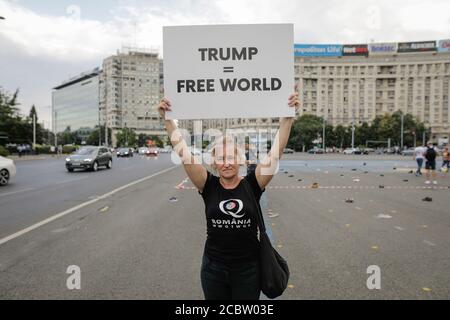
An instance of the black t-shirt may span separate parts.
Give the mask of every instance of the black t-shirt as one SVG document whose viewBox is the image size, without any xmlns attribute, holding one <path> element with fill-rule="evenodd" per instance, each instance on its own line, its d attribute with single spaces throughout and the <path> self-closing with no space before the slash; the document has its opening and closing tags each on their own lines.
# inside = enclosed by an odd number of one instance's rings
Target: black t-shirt
<svg viewBox="0 0 450 320">
<path fill-rule="evenodd" d="M 255 172 L 251 171 L 242 179 L 237 187 L 233 189 L 226 189 L 219 183 L 219 177 L 215 176 L 208 172 L 207 176 L 207 180 L 201 194 L 205 204 L 205 212 L 207 223 L 207 238 L 205 246 L 205 253 L 210 259 L 225 263 L 235 263 L 247 261 L 253 261 L 258 259 L 259 243 L 257 236 L 257 216 L 258 212 L 251 197 L 246 191 L 244 183 L 249 182 L 249 190 L 252 190 L 258 204 L 261 196 L 264 191 L 260 188 L 256 179 Z"/>
<path fill-rule="evenodd" d="M 436 152 L 434 148 L 433 146 L 433 148 L 427 147 L 427 150 L 425 156 L 427 160 L 428 161 L 430 162 L 435 161 L 436 157 Z"/>
</svg>

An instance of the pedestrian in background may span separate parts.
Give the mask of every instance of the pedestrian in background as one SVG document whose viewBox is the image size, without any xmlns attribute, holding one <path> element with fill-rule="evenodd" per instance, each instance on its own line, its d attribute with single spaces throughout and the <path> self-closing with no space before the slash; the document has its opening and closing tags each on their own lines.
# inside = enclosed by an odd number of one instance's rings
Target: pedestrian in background
<svg viewBox="0 0 450 320">
<path fill-rule="evenodd" d="M 414 159 L 417 163 L 417 169 L 415 175 L 417 176 L 421 176 L 422 174 L 421 170 L 423 165 L 424 157 L 426 150 L 424 147 L 425 146 L 419 146 L 414 149 Z"/>
<path fill-rule="evenodd" d="M 437 153 L 432 142 L 428 142 L 425 154 L 426 164 L 425 163 L 426 175 L 426 179 L 425 183 L 430 185 L 430 175 L 432 176 L 433 180 L 433 184 L 437 184 L 436 175 L 436 159 Z"/>
<path fill-rule="evenodd" d="M 444 172 L 444 173 L 446 177 L 450 166 L 450 160 L 449 155 L 448 146 L 446 146 L 443 151 L 442 157 L 443 163 L 442 161 L 441 171 Z"/>
</svg>

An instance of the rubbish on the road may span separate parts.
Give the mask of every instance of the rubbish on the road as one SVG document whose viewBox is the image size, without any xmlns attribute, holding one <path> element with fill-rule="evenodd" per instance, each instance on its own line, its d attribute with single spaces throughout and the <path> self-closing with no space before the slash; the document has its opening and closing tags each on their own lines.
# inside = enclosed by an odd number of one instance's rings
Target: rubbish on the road
<svg viewBox="0 0 450 320">
<path fill-rule="evenodd" d="M 377 246 L 372 246 L 372 249 L 377 250 L 380 248 Z"/>
<path fill-rule="evenodd" d="M 339 176 L 344 177 L 344 175 L 342 174 Z"/>
<path fill-rule="evenodd" d="M 294 177 L 294 175 L 290 175 L 287 177 Z"/>
<path fill-rule="evenodd" d="M 354 201 L 354 199 L 350 198 L 346 198 L 345 201 L 347 203 L 353 203 Z"/>
<path fill-rule="evenodd" d="M 368 172 L 369 171 L 364 171 L 364 174 L 367 174 Z"/>
<path fill-rule="evenodd" d="M 423 240 L 424 243 L 429 245 L 430 246 L 436 246 L 436 244 L 434 244 L 434 243 L 427 240 Z"/>
<path fill-rule="evenodd" d="M 360 179 L 353 179 L 353 182 L 360 182 Z"/>
<path fill-rule="evenodd" d="M 354 168 L 352 169 L 350 170 L 352 171 L 356 171 L 358 170 Z"/>
<path fill-rule="evenodd" d="M 298 179 L 299 182 L 303 181 L 301 180 L 303 179 Z"/>
<path fill-rule="evenodd" d="M 178 201 L 179 200 L 175 197 L 171 197 L 170 199 L 169 197 L 169 202 L 173 203 Z"/>
<path fill-rule="evenodd" d="M 390 219 L 393 217 L 387 214 L 383 214 L 381 213 L 377 215 L 376 218 L 379 219 Z"/>
<path fill-rule="evenodd" d="M 395 230 L 396 229 L 400 231 L 404 231 L 405 229 L 399 226 L 395 226 Z"/>
<path fill-rule="evenodd" d="M 432 198 L 430 197 L 424 197 L 426 198 L 422 199 L 422 201 L 431 202 L 432 202 Z"/>
<path fill-rule="evenodd" d="M 294 285 L 290 284 L 289 283 L 288 288 L 293 289 L 294 287 Z"/>
<path fill-rule="evenodd" d="M 109 207 L 107 206 L 105 206 L 97 211 L 102 212 L 104 212 L 108 211 Z"/>
<path fill-rule="evenodd" d="M 380 189 L 384 189 L 384 185 L 379 185 L 379 187 Z"/>
<path fill-rule="evenodd" d="M 280 244 L 276 246 L 279 248 L 282 248 L 284 246 Z"/>
<path fill-rule="evenodd" d="M 275 218 L 279 216 L 279 214 L 277 213 L 268 213 L 268 216 L 271 218 Z"/>
<path fill-rule="evenodd" d="M 428 226 L 427 225 L 423 225 L 420 227 L 424 228 L 428 228 Z"/>
<path fill-rule="evenodd" d="M 408 182 L 409 180 L 408 179 L 404 179 L 403 182 Z"/>
<path fill-rule="evenodd" d="M 413 174 L 413 170 L 411 170 L 410 169 L 409 174 Z"/>
<path fill-rule="evenodd" d="M 421 289 L 426 292 L 431 292 L 432 290 L 430 288 L 424 287 Z"/>
<path fill-rule="evenodd" d="M 315 189 L 319 187 L 319 184 L 316 182 L 315 182 L 311 185 L 312 186 L 310 187 Z"/>
<path fill-rule="evenodd" d="M 380 174 L 380 177 L 384 177 L 384 174 Z"/>
<path fill-rule="evenodd" d="M 352 225 L 350 224 L 349 224 L 344 225 L 348 228 Z"/>
<path fill-rule="evenodd" d="M 363 166 L 366 166 L 366 163 L 364 161 Z"/>
<path fill-rule="evenodd" d="M 394 167 L 393 166 L 393 170 L 396 170 L 398 168 Z"/>
</svg>

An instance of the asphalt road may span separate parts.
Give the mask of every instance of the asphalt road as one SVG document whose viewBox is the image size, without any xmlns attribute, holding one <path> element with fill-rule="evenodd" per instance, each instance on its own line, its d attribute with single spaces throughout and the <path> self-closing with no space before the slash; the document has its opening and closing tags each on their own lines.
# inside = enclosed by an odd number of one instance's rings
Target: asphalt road
<svg viewBox="0 0 450 320">
<path fill-rule="evenodd" d="M 38 160 L 17 163 L 19 173 L 15 182 L 0 192 L 0 239 L 62 211 L 92 200 L 96 201 L 0 245 L 0 299 L 203 299 L 199 275 L 206 230 L 203 203 L 180 166 L 161 174 L 156 174 L 173 166 L 167 154 L 156 159 L 117 159 L 112 170 L 70 174 L 66 172 L 60 160 Z M 290 286 L 281 299 L 450 299 L 450 232 L 449 196 L 450 177 L 440 177 L 438 186 L 424 186 L 424 180 L 409 173 L 414 164 L 409 159 L 399 157 L 329 156 L 310 156 L 288 155 L 267 191 L 270 211 L 277 214 L 271 221 L 275 247 L 288 261 L 291 272 Z M 81 268 L 81 290 L 67 290 L 67 267 L 75 264 Z M 381 290 L 369 290 L 366 285 L 367 268 L 372 265 L 380 266 L 381 274 Z M 147 176 L 151 177 L 107 196 L 98 197 L 128 183 Z M 426 197 L 432 197 L 432 202 L 421 201 Z M 352 204 L 344 201 L 349 198 L 353 199 Z M 311 187 L 315 182 L 319 188 Z"/>
</svg>

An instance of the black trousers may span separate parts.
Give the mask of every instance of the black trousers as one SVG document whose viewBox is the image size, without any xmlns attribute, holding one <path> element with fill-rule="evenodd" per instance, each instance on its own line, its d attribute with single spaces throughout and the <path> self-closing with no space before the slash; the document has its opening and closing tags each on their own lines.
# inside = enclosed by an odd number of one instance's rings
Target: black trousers
<svg viewBox="0 0 450 320">
<path fill-rule="evenodd" d="M 260 270 L 259 261 L 248 262 L 236 264 L 225 264 L 217 261 L 213 261 L 204 254 L 203 257 L 201 271 L 201 282 L 205 300 L 259 300 L 260 292 Z"/>
</svg>

